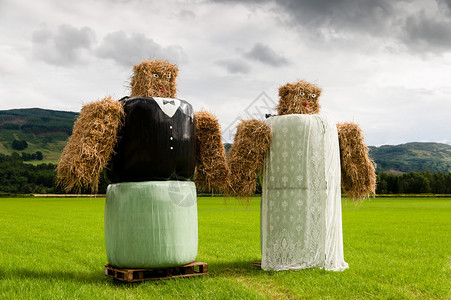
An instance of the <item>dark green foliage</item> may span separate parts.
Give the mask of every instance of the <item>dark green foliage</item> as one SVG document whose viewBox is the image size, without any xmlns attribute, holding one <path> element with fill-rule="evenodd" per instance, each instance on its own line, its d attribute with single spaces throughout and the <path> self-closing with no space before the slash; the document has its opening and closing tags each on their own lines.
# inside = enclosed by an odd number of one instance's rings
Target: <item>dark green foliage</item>
<svg viewBox="0 0 451 300">
<path fill-rule="evenodd" d="M 36 159 L 39 160 L 43 160 L 43 156 L 42 152 L 38 151 L 36 153 Z"/>
<path fill-rule="evenodd" d="M 42 152 L 38 151 L 35 153 L 31 153 L 33 154 L 27 153 L 22 152 L 22 156 L 21 156 L 23 161 L 41 160 L 43 160 L 43 156 Z"/>
<path fill-rule="evenodd" d="M 437 194 L 451 194 L 451 173 L 432 173 L 428 171 L 423 172 L 412 172 L 399 175 L 383 172 L 377 172 L 377 187 L 376 194 L 422 194 L 426 193 Z"/>
<path fill-rule="evenodd" d="M 14 140 L 12 143 L 12 148 L 16 150 L 23 150 L 27 148 L 28 147 L 28 143 L 24 140 Z"/>
<path fill-rule="evenodd" d="M 16 109 L 0 111 L 0 119 L 1 129 L 15 130 L 19 129 L 24 133 L 30 133 L 39 134 L 59 132 L 67 135 L 71 135 L 74 120 L 78 114 L 71 112 L 67 112 L 48 110 L 36 108 L 30 109 Z"/>
<path fill-rule="evenodd" d="M 10 156 L 0 154 L 0 193 L 13 194 L 45 193 L 51 193 L 55 192 L 54 186 L 55 176 L 56 176 L 55 165 L 51 164 L 42 164 L 35 166 L 28 164 L 24 164 L 22 158 L 16 153 Z"/>
<path fill-rule="evenodd" d="M 0 124 L 0 129 L 13 130 L 18 130 L 20 129 L 20 125 L 18 124 L 10 123 L 6 123 L 1 125 Z"/>
<path fill-rule="evenodd" d="M 43 163 L 36 166 L 30 164 L 24 163 L 23 156 L 27 157 L 31 154 L 22 153 L 22 156 L 15 152 L 11 156 L 0 154 L 0 194 L 42 194 L 65 193 L 61 188 L 55 186 L 56 178 L 56 165 Z M 101 178 L 99 185 L 99 194 L 105 194 L 108 183 L 105 178 Z M 40 159 L 38 152 L 30 155 L 35 157 L 32 159 Z M 80 192 L 88 195 L 91 192 L 87 190 Z"/>
</svg>

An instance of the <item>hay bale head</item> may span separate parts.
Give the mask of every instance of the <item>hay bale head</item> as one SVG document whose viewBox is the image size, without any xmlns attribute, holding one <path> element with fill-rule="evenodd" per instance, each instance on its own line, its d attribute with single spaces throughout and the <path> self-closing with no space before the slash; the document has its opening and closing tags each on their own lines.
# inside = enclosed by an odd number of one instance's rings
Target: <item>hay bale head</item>
<svg viewBox="0 0 451 300">
<path fill-rule="evenodd" d="M 364 138 L 361 130 L 358 125 L 351 123 L 342 123 L 337 125 L 339 140 L 341 160 L 342 188 L 347 196 L 354 200 L 358 200 L 363 199 L 375 194 L 376 180 L 375 170 L 373 161 L 369 158 L 368 149 L 364 142 Z"/>
<path fill-rule="evenodd" d="M 131 90 L 131 97 L 157 97 L 176 98 L 176 78 L 178 74 L 178 69 L 176 65 L 172 64 L 165 60 L 158 60 L 146 60 L 137 65 L 134 65 L 133 69 L 133 73 L 130 84 Z"/>
<path fill-rule="evenodd" d="M 114 100 L 110 97 L 106 97 L 105 99 L 84 105 L 77 120 L 74 125 L 73 133 L 69 139 L 67 144 L 62 153 L 61 159 L 57 169 L 58 173 L 57 178 L 57 183 L 67 191 L 74 190 L 78 192 L 85 188 L 90 188 L 93 193 L 97 191 L 100 175 L 102 171 L 107 165 L 114 151 L 114 147 L 117 141 L 117 134 L 122 125 L 124 117 L 124 112 L 122 103 Z"/>
<path fill-rule="evenodd" d="M 277 107 L 278 115 L 299 114 L 318 114 L 320 110 L 320 105 L 318 101 L 320 95 L 322 90 L 317 86 L 306 81 L 301 80 L 297 82 L 287 84 L 279 88 L 279 103 Z"/>
</svg>

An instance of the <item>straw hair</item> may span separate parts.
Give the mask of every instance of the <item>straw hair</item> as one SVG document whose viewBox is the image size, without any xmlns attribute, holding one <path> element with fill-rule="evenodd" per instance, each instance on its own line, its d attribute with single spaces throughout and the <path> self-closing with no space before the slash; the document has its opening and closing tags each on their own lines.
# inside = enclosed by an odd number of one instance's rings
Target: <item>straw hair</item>
<svg viewBox="0 0 451 300">
<path fill-rule="evenodd" d="M 178 74 L 178 69 L 176 65 L 172 64 L 165 60 L 160 60 L 146 60 L 137 65 L 134 65 L 130 84 L 131 90 L 131 97 L 157 97 L 176 98 L 176 78 Z"/>
<path fill-rule="evenodd" d="M 228 154 L 228 162 L 231 173 L 231 186 L 228 194 L 240 197 L 250 197 L 255 194 L 257 177 L 262 170 L 265 156 L 271 141 L 271 131 L 268 125 L 261 121 L 257 120 L 244 120 L 238 125 L 236 134 L 234 138 L 234 142 Z"/>
<path fill-rule="evenodd" d="M 73 133 L 69 139 L 67 144 L 62 153 L 61 159 L 57 169 L 58 173 L 57 178 L 57 183 L 67 191 L 75 190 L 77 193 L 84 189 L 90 189 L 93 194 L 97 192 L 100 174 L 108 163 L 114 151 L 114 147 L 117 141 L 117 133 L 123 123 L 124 113 L 122 102 L 114 101 L 111 97 L 107 97 L 102 100 L 97 101 L 84 105 L 73 127 Z"/>
<path fill-rule="evenodd" d="M 301 80 L 297 82 L 287 84 L 279 88 L 279 103 L 277 107 L 278 115 L 299 114 L 318 114 L 320 110 L 320 104 L 318 103 L 318 99 L 321 94 L 321 89 L 317 86 L 306 81 Z"/>
<path fill-rule="evenodd" d="M 222 141 L 220 125 L 216 117 L 211 113 L 203 111 L 195 113 L 194 119 L 195 118 L 197 142 L 197 166 L 194 180 L 197 186 L 202 190 L 215 191 L 221 192 L 226 190 L 229 185 L 230 171 L 226 162 L 225 150 Z"/>
<path fill-rule="evenodd" d="M 376 178 L 374 164 L 368 155 L 368 148 L 364 143 L 364 138 L 361 130 L 358 125 L 351 123 L 341 123 L 337 125 L 339 138 L 341 161 L 342 187 L 345 194 L 354 201 L 358 201 L 369 197 L 375 195 L 376 183 Z"/>
</svg>

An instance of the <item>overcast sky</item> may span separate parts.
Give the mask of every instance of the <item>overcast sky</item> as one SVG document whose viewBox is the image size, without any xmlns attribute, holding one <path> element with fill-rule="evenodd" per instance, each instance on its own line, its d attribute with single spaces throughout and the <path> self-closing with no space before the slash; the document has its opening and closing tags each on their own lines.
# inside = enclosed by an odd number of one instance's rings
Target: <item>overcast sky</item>
<svg viewBox="0 0 451 300">
<path fill-rule="evenodd" d="M 0 110 L 35 107 L 78 112 L 83 104 L 110 95 L 118 99 L 129 94 L 128 83 L 133 65 L 147 58 L 165 58 L 179 66 L 178 97 L 189 101 L 196 110 L 205 109 L 216 114 L 225 130 L 239 117 L 248 118 L 249 111 L 268 103 L 268 99 L 278 102 L 278 86 L 302 79 L 318 84 L 323 90 L 321 98 L 322 112 L 337 122 L 353 121 L 363 128 L 368 145 L 397 144 L 416 141 L 451 143 L 451 0 L 363 0 L 209 1 L 197 0 L 189 1 L 101 0 L 95 1 L 27 0 L 0 0 Z"/>
</svg>

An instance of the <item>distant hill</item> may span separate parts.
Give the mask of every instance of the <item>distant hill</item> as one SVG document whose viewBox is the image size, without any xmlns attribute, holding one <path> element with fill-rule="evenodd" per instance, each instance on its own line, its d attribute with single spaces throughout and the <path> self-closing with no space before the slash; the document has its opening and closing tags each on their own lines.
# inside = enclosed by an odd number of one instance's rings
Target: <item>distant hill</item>
<svg viewBox="0 0 451 300">
<path fill-rule="evenodd" d="M 369 146 L 370 150 L 369 155 L 375 162 L 377 166 L 377 171 L 398 174 L 412 172 L 420 172 L 428 170 L 433 173 L 446 173 L 451 172 L 451 145 L 439 143 L 428 143 L 414 142 L 398 145 L 384 145 L 379 147 Z M 231 144 L 225 144 L 226 151 L 230 150 Z"/>
<path fill-rule="evenodd" d="M 392 172 L 396 174 L 399 173 L 419 171 L 424 171 L 428 170 L 434 173 L 440 172 L 445 173 L 451 172 L 451 145 L 439 143 L 426 143 L 415 142 L 398 145 L 385 145 L 378 147 L 370 146 L 370 157 L 376 162 L 378 171 Z"/>
<path fill-rule="evenodd" d="M 20 109 L 4 110 L 0 111 L 0 153 L 9 155 L 15 152 L 20 154 L 25 153 L 30 155 L 38 151 L 43 154 L 43 160 L 34 162 L 48 162 L 57 163 L 68 138 L 71 135 L 73 124 L 79 113 L 72 112 L 58 111 L 36 108 Z M 26 141 L 27 147 L 22 150 L 13 149 L 13 142 L 16 141 Z"/>
<path fill-rule="evenodd" d="M 13 152 L 31 154 L 41 151 L 43 155 L 43 161 L 32 161 L 32 163 L 49 162 L 56 164 L 59 160 L 62 151 L 72 131 L 73 124 L 79 113 L 72 112 L 58 111 L 35 108 L 30 109 L 16 109 L 0 111 L 0 153 L 9 155 Z M 416 142 L 398 145 L 385 145 L 378 147 L 370 146 L 370 155 L 377 165 L 377 171 L 391 172 L 396 174 L 417 171 L 441 172 L 446 173 L 451 172 L 451 145 L 436 143 L 420 143 Z M 12 144 L 16 141 L 26 141 L 28 146 L 23 150 L 14 150 Z M 230 148 L 231 144 L 225 144 L 226 150 Z"/>
</svg>

